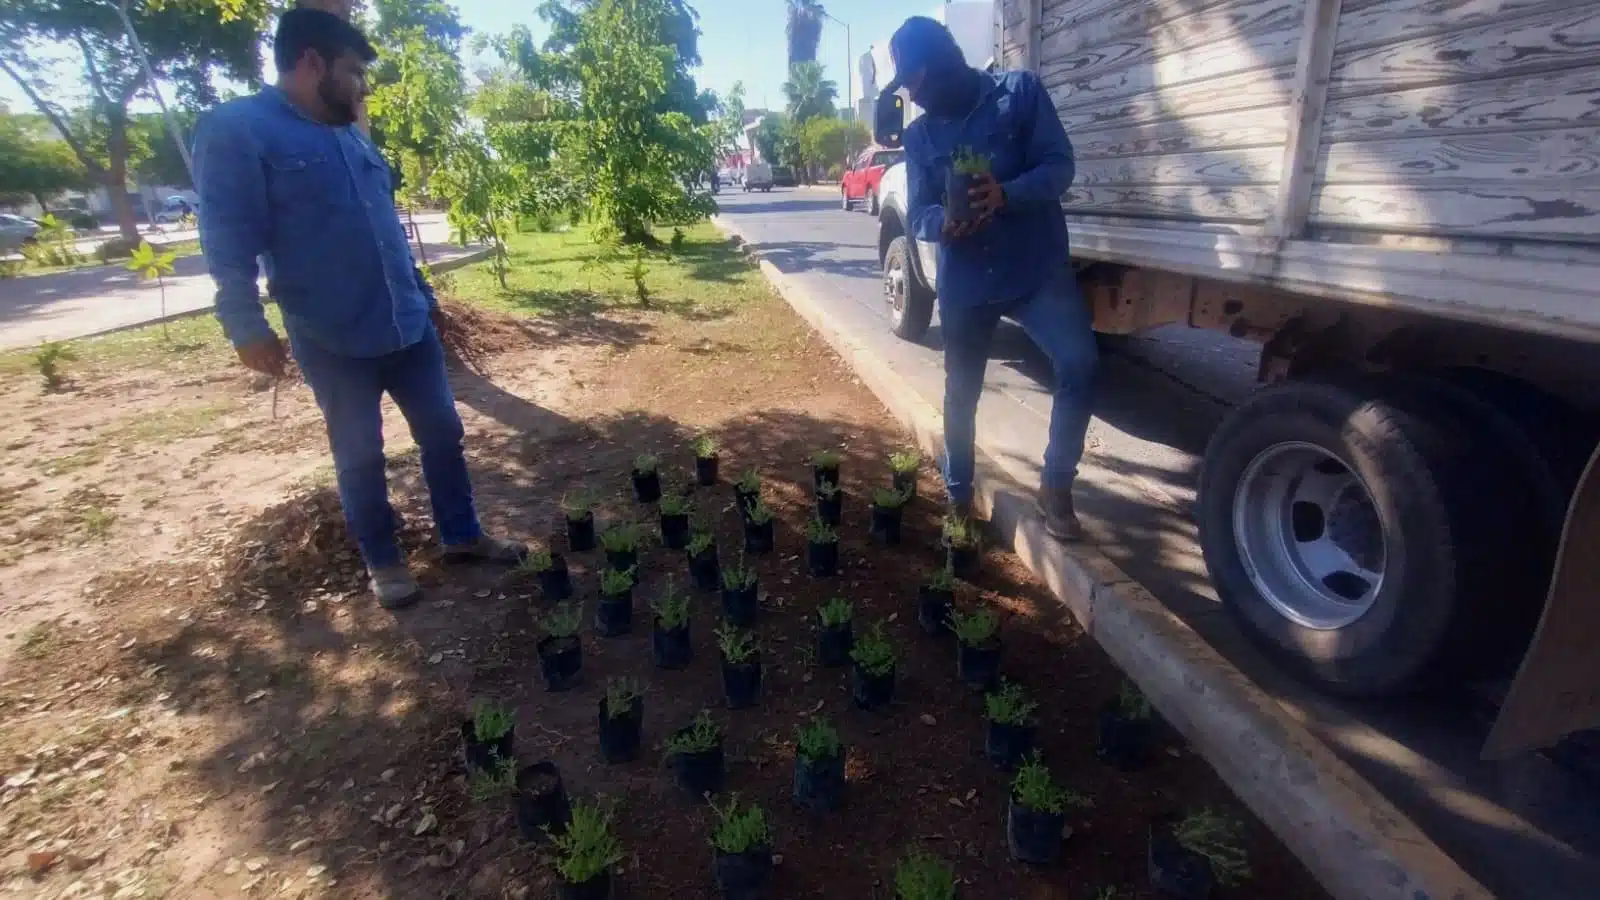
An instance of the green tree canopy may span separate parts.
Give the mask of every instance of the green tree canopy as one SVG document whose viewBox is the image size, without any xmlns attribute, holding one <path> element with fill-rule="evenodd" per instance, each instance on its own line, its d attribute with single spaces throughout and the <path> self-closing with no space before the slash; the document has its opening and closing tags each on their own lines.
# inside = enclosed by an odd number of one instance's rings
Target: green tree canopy
<svg viewBox="0 0 1600 900">
<path fill-rule="evenodd" d="M 49 130 L 40 117 L 16 115 L 0 112 L 0 203 L 20 204 L 32 199 L 48 211 L 50 199 L 66 190 L 88 187 L 88 175 L 76 155 L 66 143 L 48 134 Z"/>
<path fill-rule="evenodd" d="M 784 83 L 782 87 L 788 102 L 788 115 L 799 123 L 815 117 L 836 115 L 834 103 L 838 96 L 838 88 L 836 83 L 826 78 L 821 64 L 812 61 L 797 63 L 791 67 L 789 80 Z"/>
<path fill-rule="evenodd" d="M 872 137 L 864 125 L 832 117 L 815 117 L 800 125 L 800 151 L 807 167 L 824 169 L 835 164 L 841 164 L 870 144 Z"/>
<path fill-rule="evenodd" d="M 457 54 L 436 40 L 421 26 L 407 26 L 385 43 L 384 62 L 367 103 L 374 141 L 382 147 L 389 160 L 403 172 L 408 191 L 424 188 L 452 136 L 461 128 L 466 98 L 464 75 Z"/>
</svg>

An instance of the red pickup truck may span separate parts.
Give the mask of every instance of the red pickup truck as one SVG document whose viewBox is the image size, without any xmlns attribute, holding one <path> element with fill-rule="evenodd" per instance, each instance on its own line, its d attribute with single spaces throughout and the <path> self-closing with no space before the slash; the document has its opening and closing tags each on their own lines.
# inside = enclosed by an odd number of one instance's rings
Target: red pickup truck
<svg viewBox="0 0 1600 900">
<path fill-rule="evenodd" d="M 880 182 L 886 169 L 904 159 L 904 151 L 900 149 L 873 148 L 862 152 L 854 161 L 849 171 L 844 173 L 841 182 L 841 205 L 844 210 L 851 210 L 859 201 L 871 215 L 877 216 L 880 210 L 879 195 Z"/>
</svg>

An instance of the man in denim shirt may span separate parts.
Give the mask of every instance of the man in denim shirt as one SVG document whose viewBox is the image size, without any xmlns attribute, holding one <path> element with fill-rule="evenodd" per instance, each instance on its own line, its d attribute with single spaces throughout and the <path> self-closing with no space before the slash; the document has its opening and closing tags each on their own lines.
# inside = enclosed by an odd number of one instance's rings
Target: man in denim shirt
<svg viewBox="0 0 1600 900">
<path fill-rule="evenodd" d="M 394 514 L 388 502 L 380 400 L 386 391 L 403 413 L 421 450 L 422 467 L 447 560 L 516 563 L 528 553 L 522 544 L 484 535 L 479 525 L 462 446 L 464 432 L 447 378 L 443 348 L 433 321 L 436 304 L 417 270 L 392 201 L 389 168 L 372 143 L 353 125 L 366 90 L 365 69 L 376 53 L 359 31 L 335 14 L 296 8 L 282 15 L 273 44 L 279 84 L 217 108 L 199 124 L 194 151 L 202 248 L 217 287 L 217 315 L 244 365 L 276 378 L 284 374 L 286 347 L 266 321 L 257 285 L 257 257 L 266 261 L 270 292 L 280 305 L 292 352 L 325 417 L 345 517 L 359 545 L 380 604 L 391 609 L 411 605 L 421 594 L 396 544 Z"/>
<path fill-rule="evenodd" d="M 1081 540 L 1082 530 L 1074 510 L 1072 488 L 1087 431 L 1097 356 L 1090 315 L 1070 266 L 1068 238 L 1060 201 L 1075 172 L 1071 147 L 1049 95 L 1037 77 L 1028 72 L 986 73 L 969 67 L 949 30 L 933 19 L 913 16 L 890 39 L 896 74 L 885 94 L 903 87 L 926 113 L 908 126 L 904 134 L 911 228 L 918 240 L 938 242 L 938 306 L 945 349 L 945 479 L 954 514 L 968 516 L 973 492 L 975 421 L 992 337 L 1002 316 L 1016 321 L 1051 361 L 1053 406 L 1042 479 L 1041 504 L 1049 533 L 1061 540 Z M 990 170 L 969 193 L 973 215 L 962 219 L 947 214 L 945 191 L 958 150 L 985 158 Z"/>
</svg>

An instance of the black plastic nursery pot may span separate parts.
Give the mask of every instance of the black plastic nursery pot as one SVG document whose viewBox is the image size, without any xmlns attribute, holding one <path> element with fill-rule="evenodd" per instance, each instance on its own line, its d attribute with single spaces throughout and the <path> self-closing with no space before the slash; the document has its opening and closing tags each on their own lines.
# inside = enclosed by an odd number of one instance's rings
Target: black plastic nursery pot
<svg viewBox="0 0 1600 900">
<path fill-rule="evenodd" d="M 747 491 L 743 487 L 735 486 L 736 501 L 741 517 L 748 521 L 751 509 L 759 502 L 759 491 Z"/>
<path fill-rule="evenodd" d="M 852 623 L 848 621 L 840 625 L 830 626 L 819 624 L 817 635 L 817 662 L 821 666 L 830 668 L 844 666 L 850 662 L 850 653 L 853 648 L 853 630 Z"/>
<path fill-rule="evenodd" d="M 824 483 L 830 483 L 834 485 L 841 485 L 840 476 L 840 467 L 836 465 L 825 467 L 813 465 L 814 487 L 820 489 Z"/>
<path fill-rule="evenodd" d="M 566 519 L 567 540 L 569 549 L 573 552 L 583 552 L 592 551 L 597 546 L 595 526 L 595 520 L 592 512 L 587 512 L 580 518 L 575 519 L 569 516 Z"/>
<path fill-rule="evenodd" d="M 1063 813 L 1053 813 L 1029 808 L 1014 795 L 1009 800 L 1007 818 L 1007 838 L 1011 857 L 1017 861 L 1033 865 L 1051 865 L 1059 859 L 1064 838 L 1065 817 Z"/>
<path fill-rule="evenodd" d="M 973 218 L 969 192 L 979 183 L 975 175 L 951 171 L 946 179 L 945 208 L 947 218 L 953 221 L 961 221 Z"/>
<path fill-rule="evenodd" d="M 691 578 L 696 588 L 703 591 L 718 591 L 721 584 L 720 566 L 716 547 L 713 545 L 700 553 L 688 556 L 688 566 Z"/>
<path fill-rule="evenodd" d="M 807 552 L 808 567 L 810 574 L 816 577 L 829 577 L 837 574 L 839 562 L 839 545 L 837 541 L 822 542 L 808 541 Z"/>
<path fill-rule="evenodd" d="M 762 668 L 759 656 L 754 656 L 747 660 L 739 663 L 731 663 L 723 658 L 721 668 L 727 707 L 731 709 L 742 709 L 756 706 L 760 698 L 762 683 Z"/>
<path fill-rule="evenodd" d="M 633 608 L 633 598 L 631 589 L 619 595 L 602 595 L 597 603 L 594 621 L 595 631 L 603 637 L 613 637 L 629 634 L 632 630 Z"/>
<path fill-rule="evenodd" d="M 717 745 L 708 750 L 689 753 L 673 753 L 669 755 L 669 764 L 678 785 L 692 796 L 698 798 L 708 793 L 719 793 L 723 787 L 725 776 L 725 764 L 723 747 L 720 738 Z M 689 731 L 690 725 L 678 733 Z"/>
<path fill-rule="evenodd" d="M 745 629 L 754 625 L 759 614 L 759 582 L 746 587 L 734 588 L 723 587 L 721 593 L 723 614 L 728 623 Z"/>
<path fill-rule="evenodd" d="M 1181 845 L 1166 826 L 1154 826 L 1150 829 L 1147 867 L 1149 880 L 1158 891 L 1177 900 L 1208 900 L 1214 887 L 1214 874 L 1207 859 Z"/>
<path fill-rule="evenodd" d="M 687 546 L 690 536 L 690 519 L 688 513 L 669 514 L 663 512 L 660 516 L 660 527 L 664 546 L 670 549 L 682 549 Z"/>
<path fill-rule="evenodd" d="M 1154 737 L 1153 721 L 1149 718 L 1128 718 L 1121 715 L 1114 701 L 1101 709 L 1097 717 L 1097 742 L 1096 755 L 1103 761 L 1121 770 L 1128 771 L 1138 770 L 1147 763 Z"/>
<path fill-rule="evenodd" d="M 770 519 L 764 522 L 758 523 L 746 519 L 744 523 L 744 545 L 746 553 L 754 555 L 763 555 L 773 551 L 775 544 L 775 522 Z"/>
<path fill-rule="evenodd" d="M 982 559 L 981 546 L 976 542 L 968 546 L 960 547 L 946 544 L 947 554 L 947 562 L 955 577 L 965 581 L 973 581 L 980 572 Z"/>
<path fill-rule="evenodd" d="M 714 869 L 715 879 L 723 900 L 758 900 L 765 897 L 771 880 L 773 864 L 770 846 L 752 847 L 740 854 L 727 854 L 714 850 Z"/>
<path fill-rule="evenodd" d="M 558 879 L 557 892 L 558 900 L 610 900 L 613 896 L 613 873 L 608 869 L 595 876 L 586 882 L 575 884 Z"/>
<path fill-rule="evenodd" d="M 986 720 L 985 755 L 999 769 L 1009 772 L 1017 769 L 1025 758 L 1034 748 L 1038 724 L 1031 722 L 1017 724 L 997 722 L 993 720 Z"/>
<path fill-rule="evenodd" d="M 614 571 L 623 571 L 634 570 L 633 581 L 636 586 L 639 582 L 637 566 L 638 558 L 638 550 L 622 551 L 614 551 L 606 550 L 605 555 L 608 568 Z"/>
<path fill-rule="evenodd" d="M 560 553 L 552 554 L 552 563 L 550 568 L 536 574 L 541 594 L 547 602 L 558 602 L 570 598 L 573 591 L 569 570 L 564 557 Z"/>
<path fill-rule="evenodd" d="M 517 772 L 515 803 L 515 811 L 519 832 L 525 840 L 538 841 L 549 835 L 560 835 L 565 833 L 571 820 L 570 802 L 558 769 L 553 762 L 546 760 L 522 768 Z"/>
<path fill-rule="evenodd" d="M 659 616 L 655 620 L 652 635 L 652 648 L 655 665 L 659 668 L 673 670 L 683 669 L 688 667 L 692 661 L 692 650 L 690 629 L 687 623 L 675 628 L 664 629 Z"/>
<path fill-rule="evenodd" d="M 884 507 L 874 504 L 871 508 L 870 526 L 869 531 L 871 535 L 887 546 L 895 546 L 901 544 L 902 534 L 903 507 Z"/>
<path fill-rule="evenodd" d="M 622 714 L 614 717 L 607 716 L 605 698 L 601 699 L 599 705 L 599 741 L 601 756 L 604 762 L 613 764 L 630 762 L 638 758 L 642 736 L 643 697 L 636 697 Z"/>
<path fill-rule="evenodd" d="M 469 772 L 494 770 L 502 761 L 514 759 L 515 747 L 515 730 L 514 726 L 500 737 L 489 741 L 479 741 L 476 737 L 473 719 L 463 720 L 461 729 L 464 757 Z"/>
<path fill-rule="evenodd" d="M 834 756 L 814 760 L 801 756 L 796 757 L 792 795 L 795 803 L 803 808 L 815 812 L 832 812 L 841 806 L 845 782 L 845 756 L 841 753 Z"/>
<path fill-rule="evenodd" d="M 720 459 L 716 454 L 708 457 L 697 457 L 695 461 L 696 481 L 701 486 L 711 486 L 717 483 Z"/>
<path fill-rule="evenodd" d="M 892 486 L 895 491 L 905 494 L 909 499 L 917 497 L 918 483 L 918 472 L 913 470 L 908 472 L 893 472 L 892 477 Z"/>
<path fill-rule="evenodd" d="M 937 589 L 924 585 L 919 587 L 918 596 L 918 622 L 927 633 L 935 635 L 947 635 L 953 633 L 950 618 L 953 607 L 953 591 Z"/>
<path fill-rule="evenodd" d="M 841 524 L 844 495 L 843 491 L 839 490 L 829 495 L 824 494 L 819 491 L 816 496 L 816 505 L 818 518 L 830 526 L 836 527 Z"/>
<path fill-rule="evenodd" d="M 865 710 L 881 709 L 890 705 L 893 699 L 895 684 L 895 670 L 879 675 L 867 672 L 858 664 L 852 667 L 852 698 L 856 706 Z"/>
<path fill-rule="evenodd" d="M 642 504 L 656 503 L 659 499 L 661 494 L 661 484 L 659 471 L 641 472 L 634 470 L 631 477 L 635 496 L 638 502 Z"/>
<path fill-rule="evenodd" d="M 960 679 L 969 689 L 987 691 L 992 690 L 998 681 L 1001 655 L 1001 643 L 997 640 L 991 640 L 983 644 L 974 646 L 959 641 L 957 647 L 957 670 Z"/>
<path fill-rule="evenodd" d="M 576 635 L 558 637 L 548 636 L 540 640 L 536 645 L 541 671 L 548 691 L 557 692 L 565 691 L 578 684 L 581 676 L 582 658 L 581 642 Z"/>
</svg>

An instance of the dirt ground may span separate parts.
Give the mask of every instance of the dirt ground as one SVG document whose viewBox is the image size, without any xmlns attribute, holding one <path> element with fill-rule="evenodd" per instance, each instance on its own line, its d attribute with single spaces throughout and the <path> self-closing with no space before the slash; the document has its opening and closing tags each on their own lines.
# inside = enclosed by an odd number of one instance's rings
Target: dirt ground
<svg viewBox="0 0 1600 900">
<path fill-rule="evenodd" d="M 648 628 L 608 640 L 584 629 L 584 684 L 567 694 L 546 694 L 538 676 L 533 592 L 493 567 L 442 568 L 434 547 L 417 463 L 397 414 L 389 410 L 394 501 L 429 596 L 420 607 L 391 615 L 369 600 L 332 491 L 319 417 L 303 385 L 270 386 L 229 365 L 225 347 L 194 347 L 147 368 L 81 365 L 72 392 L 45 396 L 23 375 L 6 376 L 0 398 L 0 530 L 5 597 L 0 621 L 0 893 L 32 897 L 178 897 L 519 898 L 551 895 L 551 876 L 537 849 L 520 841 L 505 804 L 470 801 L 460 763 L 458 725 L 474 697 L 491 697 L 515 710 L 519 757 L 555 760 L 574 795 L 614 800 L 624 847 L 619 897 L 711 897 L 710 809 L 679 794 L 659 758 L 665 734 L 708 706 L 728 731 L 729 789 L 768 808 L 780 857 L 772 897 L 887 898 L 894 860 L 918 845 L 954 863 L 968 897 L 1086 900 L 1115 885 L 1117 899 L 1152 897 L 1145 871 L 1145 826 L 1158 815 L 1211 805 L 1246 821 L 1254 877 L 1225 898 L 1315 898 L 1324 895 L 1297 862 L 1234 801 L 1207 766 L 1170 735 L 1149 771 L 1124 776 L 1093 759 L 1093 714 L 1120 686 L 1120 674 L 1010 554 L 990 549 L 980 584 L 964 587 L 957 601 L 1002 609 L 1007 673 L 1042 699 L 1041 742 L 1054 772 L 1095 804 L 1069 820 L 1075 831 L 1061 865 L 1037 872 L 1008 861 L 1003 826 L 1007 782 L 982 757 L 981 698 L 956 688 L 952 648 L 915 627 L 914 587 L 937 561 L 935 503 L 923 498 L 909 512 L 905 547 L 881 549 L 866 538 L 866 497 L 905 438 L 875 399 L 779 301 L 766 294 L 743 307 L 701 313 L 608 311 L 532 321 L 476 311 L 468 323 L 468 362 L 455 376 L 482 515 L 490 528 L 537 541 L 552 539 L 563 493 L 584 485 L 604 493 L 600 519 L 655 521 L 628 496 L 626 470 L 636 452 L 660 452 L 681 484 L 692 436 L 710 432 L 722 447 L 724 480 L 758 465 L 779 520 L 777 553 L 760 559 L 766 689 L 759 709 L 723 711 L 713 641 L 716 600 L 695 595 L 693 666 L 671 673 L 651 667 Z M 850 707 L 846 672 L 812 666 L 810 614 L 835 594 L 855 601 L 858 622 L 885 617 L 902 658 L 898 705 L 872 715 Z M 851 756 L 845 808 L 825 819 L 800 813 L 788 802 L 795 725 L 820 712 L 837 723 Z M 847 502 L 840 577 L 819 583 L 802 570 L 810 450 L 842 447 Z M 648 684 L 644 759 L 626 767 L 599 764 L 594 719 L 605 678 L 625 673 Z M 740 544 L 729 485 L 696 492 L 728 558 Z M 681 554 L 653 546 L 645 556 L 635 622 L 665 577 L 686 581 Z M 597 554 L 571 556 L 579 597 L 594 598 Z"/>
</svg>

